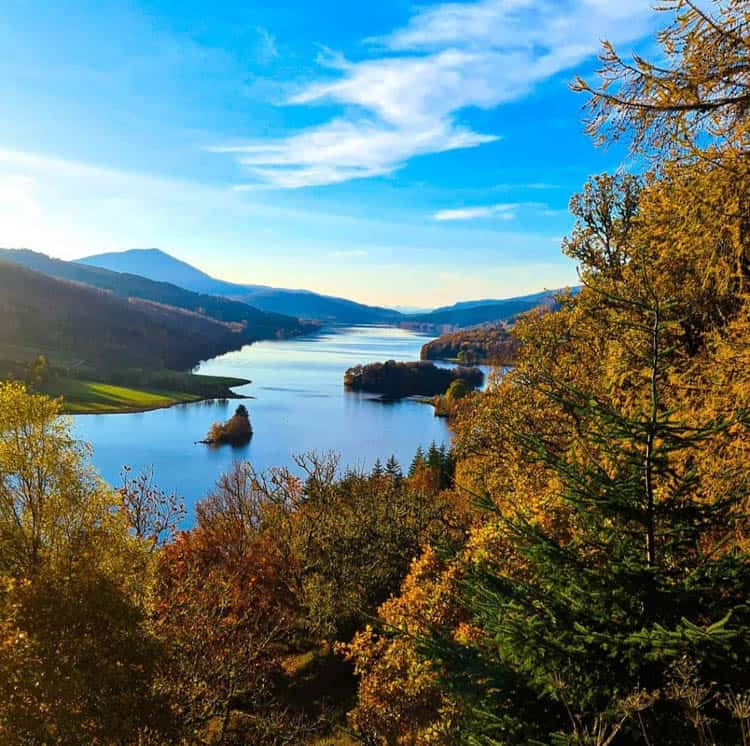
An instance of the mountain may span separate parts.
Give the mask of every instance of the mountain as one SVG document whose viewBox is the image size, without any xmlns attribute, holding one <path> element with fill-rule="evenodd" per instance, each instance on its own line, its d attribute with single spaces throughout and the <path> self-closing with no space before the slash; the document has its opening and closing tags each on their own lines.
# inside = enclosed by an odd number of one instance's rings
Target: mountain
<svg viewBox="0 0 750 746">
<path fill-rule="evenodd" d="M 121 273 L 127 273 L 142 276 L 158 282 L 167 282 L 198 293 L 226 295 L 236 295 L 238 286 L 234 284 L 215 279 L 194 267 L 158 249 L 136 249 L 119 252 L 102 253 L 77 260 L 77 264 L 93 266 Z M 259 288 L 263 286 L 252 286 Z"/>
<path fill-rule="evenodd" d="M 110 371 L 120 367 L 183 370 L 191 368 L 201 361 L 241 346 L 246 340 L 237 327 L 194 313 L 139 299 L 117 297 L 110 292 L 53 277 L 0 259 L 0 360 L 17 362 L 31 359 L 38 354 L 45 354 L 53 364 Z"/>
<path fill-rule="evenodd" d="M 403 316 L 397 311 L 381 307 L 366 305 L 338 297 L 324 295 L 305 290 L 283 289 L 260 285 L 236 284 L 217 279 L 158 249 L 134 249 L 126 251 L 94 255 L 78 260 L 80 264 L 140 275 L 154 280 L 172 283 L 196 292 L 228 297 L 249 304 L 267 312 L 286 314 L 300 318 L 343 323 L 397 323 Z"/>
<path fill-rule="evenodd" d="M 85 284 L 107 291 L 122 298 L 137 298 L 178 308 L 207 316 L 222 322 L 239 325 L 247 341 L 269 338 L 299 332 L 300 325 L 297 319 L 285 315 L 268 313 L 241 302 L 204 293 L 197 293 L 167 282 L 159 282 L 133 274 L 118 272 L 87 265 L 55 259 L 41 253 L 22 249 L 0 249 L 0 258 L 59 279 L 63 279 Z"/>
<path fill-rule="evenodd" d="M 482 299 L 458 302 L 454 304 L 433 309 L 428 313 L 441 313 L 453 311 L 458 311 L 487 306 L 496 306 L 506 304 L 510 302 L 519 302 L 537 305 L 543 305 L 561 291 L 559 288 L 554 290 L 545 290 L 532 294 L 503 299 Z"/>
<path fill-rule="evenodd" d="M 528 295 L 499 300 L 490 299 L 460 302 L 453 305 L 439 308 L 427 313 L 407 316 L 407 320 L 416 324 L 440 326 L 468 327 L 491 322 L 508 321 L 520 314 L 540 306 L 553 306 L 555 297 L 561 290 L 550 290 Z"/>
</svg>

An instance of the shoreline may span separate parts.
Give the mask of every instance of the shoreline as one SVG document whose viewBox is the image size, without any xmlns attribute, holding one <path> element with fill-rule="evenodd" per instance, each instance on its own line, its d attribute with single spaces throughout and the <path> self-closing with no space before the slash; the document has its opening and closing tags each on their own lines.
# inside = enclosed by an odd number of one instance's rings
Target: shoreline
<svg viewBox="0 0 750 746">
<path fill-rule="evenodd" d="M 227 400 L 250 400 L 256 397 L 249 395 L 243 395 L 232 392 L 225 396 L 208 396 L 202 397 L 198 396 L 193 399 L 178 400 L 142 407 L 128 407 L 105 409 L 94 411 L 84 409 L 68 408 L 64 402 L 62 414 L 66 416 L 95 416 L 100 415 L 145 413 L 164 409 L 168 409 L 182 405 L 188 405 Z"/>
</svg>

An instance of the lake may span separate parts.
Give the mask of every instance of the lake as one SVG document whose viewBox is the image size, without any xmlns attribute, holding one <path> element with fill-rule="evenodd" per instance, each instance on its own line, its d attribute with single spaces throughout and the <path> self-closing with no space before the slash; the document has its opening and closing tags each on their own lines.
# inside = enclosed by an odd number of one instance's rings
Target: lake
<svg viewBox="0 0 750 746">
<path fill-rule="evenodd" d="M 123 465 L 139 470 L 153 466 L 156 482 L 162 489 L 182 494 L 189 509 L 210 490 L 219 475 L 236 460 L 249 460 L 258 470 L 274 466 L 291 466 L 292 455 L 311 451 L 340 453 L 342 463 L 370 469 L 377 457 L 384 461 L 394 454 L 406 471 L 418 446 L 450 441 L 445 421 L 434 416 L 430 405 L 411 400 L 383 403 L 374 395 L 345 391 L 342 377 L 347 368 L 356 364 L 388 360 L 406 361 L 418 359 L 421 346 L 431 338 L 394 327 L 362 327 L 330 328 L 315 335 L 287 340 L 259 342 L 203 363 L 197 372 L 250 379 L 252 383 L 235 391 L 254 398 L 243 401 L 250 413 L 254 434 L 249 444 L 240 448 L 208 446 L 194 443 L 204 437 L 211 423 L 229 418 L 240 401 L 194 403 L 137 414 L 80 415 L 73 418 L 76 435 L 93 446 L 93 463 L 101 475 L 113 485 L 119 484 Z"/>
</svg>

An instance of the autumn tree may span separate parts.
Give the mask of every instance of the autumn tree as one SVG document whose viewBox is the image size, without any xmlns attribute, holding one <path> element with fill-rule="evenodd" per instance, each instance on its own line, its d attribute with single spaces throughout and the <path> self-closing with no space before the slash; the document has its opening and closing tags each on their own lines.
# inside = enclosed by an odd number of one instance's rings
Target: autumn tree
<svg viewBox="0 0 750 746">
<path fill-rule="evenodd" d="M 460 553 L 442 568 L 444 582 L 456 571 L 462 578 L 456 599 L 461 621 L 436 619 L 427 632 L 416 630 L 412 622 L 437 591 L 433 581 L 421 585 L 421 598 L 408 578 L 397 618 L 384 606 L 383 618 L 397 622 L 397 630 L 358 640 L 352 653 L 362 675 L 356 720 L 376 742 L 415 742 L 629 744 L 733 743 L 745 736 L 748 713 L 741 708 L 750 686 L 749 618 L 745 599 L 750 582 L 748 535 L 750 371 L 747 287 L 748 249 L 747 97 L 748 13 L 745 3 L 674 3 L 675 21 L 661 35 L 666 63 L 625 62 L 607 44 L 602 87 L 577 85 L 592 94 L 592 132 L 606 137 L 631 135 L 635 151 L 651 168 L 641 179 L 622 174 L 596 177 L 570 205 L 578 222 L 563 249 L 579 263 L 584 288 L 577 297 L 561 298 L 559 311 L 532 314 L 517 324 L 518 356 L 514 370 L 469 401 L 457 421 L 457 480 L 487 511 Z M 428 670 L 428 684 L 421 711 L 407 711 L 409 677 L 396 662 L 408 656 L 410 671 Z M 406 713 L 397 732 L 389 729 L 388 713 Z M 393 660 L 391 683 L 377 660 Z"/>
<path fill-rule="evenodd" d="M 143 548 L 133 539 L 118 500 L 89 470 L 85 449 L 73 439 L 68 422 L 60 416 L 61 402 L 28 392 L 19 384 L 0 384 L 0 650 L 0 739 L 4 744 L 126 742 L 169 727 L 168 711 L 161 699 L 152 695 L 151 683 L 159 646 L 148 630 L 143 609 L 137 601 L 141 576 L 132 569 L 140 564 Z"/>
<path fill-rule="evenodd" d="M 573 88 L 590 94 L 588 131 L 601 142 L 627 136 L 639 153 L 651 151 L 658 155 L 678 156 L 688 155 L 703 160 L 744 153 L 748 146 L 748 112 L 750 105 L 750 11 L 743 0 L 714 1 L 700 4 L 694 0 L 673 0 L 659 4 L 658 9 L 673 16 L 671 22 L 657 35 L 663 57 L 658 63 L 636 54 L 632 60 L 625 59 L 612 44 L 605 42 L 600 58 L 602 64 L 598 86 L 578 77 Z"/>
</svg>

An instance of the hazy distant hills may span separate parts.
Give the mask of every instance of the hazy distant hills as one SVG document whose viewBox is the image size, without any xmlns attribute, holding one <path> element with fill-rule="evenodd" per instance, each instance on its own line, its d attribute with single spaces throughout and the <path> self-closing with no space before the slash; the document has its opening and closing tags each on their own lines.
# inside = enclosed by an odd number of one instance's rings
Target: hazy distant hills
<svg viewBox="0 0 750 746">
<path fill-rule="evenodd" d="M 55 259 L 41 253 L 22 249 L 0 249 L 0 259 L 4 259 L 56 278 L 82 283 L 107 291 L 122 298 L 137 298 L 201 314 L 225 323 L 238 325 L 247 341 L 268 338 L 299 331 L 298 319 L 289 316 L 265 312 L 241 302 L 206 293 L 196 293 L 178 286 L 172 282 L 159 282 L 133 274 L 118 272 L 87 265 Z"/>
<path fill-rule="evenodd" d="M 362 304 L 341 298 L 319 294 L 310 291 L 273 288 L 268 286 L 236 284 L 216 279 L 184 262 L 158 249 L 135 249 L 126 251 L 95 255 L 79 260 L 80 264 L 139 275 L 158 281 L 169 282 L 196 292 L 225 296 L 251 305 L 264 311 L 285 314 L 301 318 L 340 323 L 397 323 L 402 315 L 396 310 Z"/>
<path fill-rule="evenodd" d="M 394 309 L 367 305 L 338 297 L 324 295 L 305 290 L 280 289 L 262 285 L 248 285 L 232 283 L 217 279 L 158 249 L 135 249 L 125 251 L 100 254 L 80 259 L 78 264 L 98 267 L 145 277 L 155 281 L 166 282 L 200 293 L 218 295 L 244 302 L 265 311 L 336 323 L 376 323 L 439 328 L 448 326 L 464 327 L 497 321 L 508 321 L 517 315 L 540 305 L 550 305 L 557 289 L 504 300 L 488 299 L 461 302 L 431 311 L 406 314 Z"/>
<path fill-rule="evenodd" d="M 58 279 L 20 265 L 0 259 L 0 361 L 26 362 L 39 354 L 45 354 L 51 362 L 67 366 L 112 370 L 118 367 L 187 370 L 203 360 L 241 346 L 246 340 L 236 327 L 199 314 L 139 299 L 118 297 L 110 292 L 74 282 Z"/>
<path fill-rule="evenodd" d="M 407 317 L 409 321 L 443 326 L 468 327 L 498 321 L 509 321 L 520 314 L 540 306 L 551 306 L 554 302 L 554 297 L 561 290 L 549 290 L 533 294 L 501 300 L 489 299 L 460 302 L 453 305 L 439 308 L 427 313 L 411 315 Z"/>
</svg>

